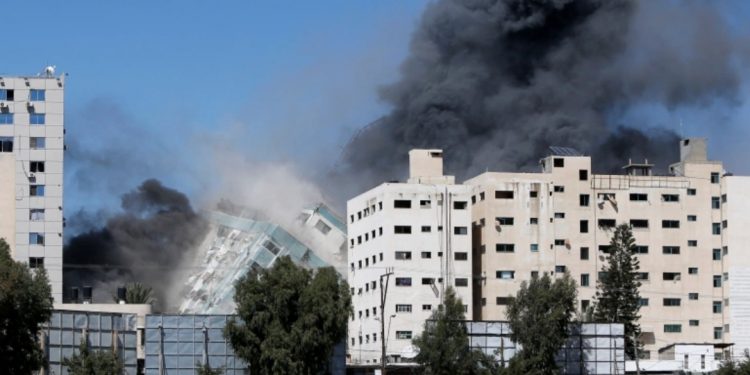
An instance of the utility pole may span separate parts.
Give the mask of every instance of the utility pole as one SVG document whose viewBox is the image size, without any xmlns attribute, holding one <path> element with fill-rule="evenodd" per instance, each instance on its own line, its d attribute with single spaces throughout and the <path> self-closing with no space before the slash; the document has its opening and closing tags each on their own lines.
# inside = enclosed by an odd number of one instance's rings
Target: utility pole
<svg viewBox="0 0 750 375">
<path fill-rule="evenodd" d="M 635 332 L 632 333 L 632 338 L 634 345 L 634 353 L 636 369 L 636 375 L 640 375 L 639 359 L 638 344 L 637 340 L 636 339 Z"/>
<path fill-rule="evenodd" d="M 388 283 L 390 277 L 393 273 L 392 269 L 386 269 L 386 273 L 380 275 L 380 291 L 381 299 L 380 310 L 381 318 L 380 316 L 381 328 L 381 374 L 386 375 L 386 346 L 385 323 L 384 316 L 385 318 L 385 305 L 387 293 Z M 385 283 L 382 281 L 385 277 Z"/>
</svg>

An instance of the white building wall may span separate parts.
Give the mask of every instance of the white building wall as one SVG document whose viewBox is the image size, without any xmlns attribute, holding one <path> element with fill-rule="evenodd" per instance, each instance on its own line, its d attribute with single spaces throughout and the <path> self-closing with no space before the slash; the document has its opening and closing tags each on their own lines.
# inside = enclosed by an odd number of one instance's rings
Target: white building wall
<svg viewBox="0 0 750 375">
<path fill-rule="evenodd" d="M 729 176 L 723 178 L 726 200 L 723 208 L 728 227 L 724 228 L 724 237 L 726 249 L 725 262 L 728 277 L 726 290 L 730 304 L 728 308 L 728 323 L 730 328 L 729 332 L 725 332 L 726 338 L 735 344 L 732 350 L 734 357 L 742 357 L 745 351 L 750 351 L 750 256 L 748 256 L 750 249 L 750 210 L 750 177 Z"/>
<path fill-rule="evenodd" d="M 0 152 L 0 162 L 3 171 L 12 171 L 13 176 L 0 177 L 0 207 L 3 211 L 0 217 L 0 234 L 9 240 L 14 259 L 25 262 L 35 262 L 42 258 L 50 280 L 53 296 L 56 302 L 62 301 L 63 183 L 64 123 L 64 76 L 50 78 L 42 77 L 0 77 L 0 90 L 13 90 L 13 100 L 0 100 L 4 104 L 0 113 L 12 114 L 12 124 L 0 124 L 0 137 L 13 137 L 13 152 L 9 155 Z M 44 172 L 31 172 L 31 161 L 44 162 Z M 44 237 L 43 244 L 30 244 L 30 233 L 37 233 Z M 31 196 L 32 185 L 44 186 L 44 196 Z M 31 100 L 31 90 L 44 90 L 44 100 Z M 44 139 L 44 147 L 31 148 L 31 137 Z M 31 124 L 31 116 L 44 114 L 44 124 Z M 32 216 L 31 209 L 44 211 L 43 216 Z"/>
</svg>

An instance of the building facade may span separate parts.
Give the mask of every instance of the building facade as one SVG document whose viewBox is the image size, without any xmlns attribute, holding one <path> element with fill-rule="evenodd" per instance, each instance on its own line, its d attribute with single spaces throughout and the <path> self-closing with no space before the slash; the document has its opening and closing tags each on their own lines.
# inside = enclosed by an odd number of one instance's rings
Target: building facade
<svg viewBox="0 0 750 375">
<path fill-rule="evenodd" d="M 0 76 L 0 172 L 0 236 L 10 245 L 13 258 L 26 263 L 32 268 L 46 268 L 51 283 L 53 298 L 59 303 L 62 299 L 63 192 L 64 116 L 64 76 L 56 77 L 47 74 L 43 76 L 25 77 L 12 77 Z"/>
<path fill-rule="evenodd" d="M 384 335 L 388 362 L 397 362 L 406 360 L 413 355 L 411 339 L 420 334 L 425 321 L 440 304 L 446 286 L 453 286 L 466 306 L 467 316 L 472 316 L 471 228 L 470 197 L 471 186 L 455 185 L 453 176 L 444 176 L 442 169 L 442 153 L 438 150 L 413 150 L 410 154 L 410 179 L 405 183 L 385 183 L 350 200 L 347 205 L 349 275 L 354 311 L 349 327 L 348 355 L 352 364 L 381 364 L 382 341 Z M 381 297 L 385 294 L 385 306 L 381 309 Z"/>
</svg>

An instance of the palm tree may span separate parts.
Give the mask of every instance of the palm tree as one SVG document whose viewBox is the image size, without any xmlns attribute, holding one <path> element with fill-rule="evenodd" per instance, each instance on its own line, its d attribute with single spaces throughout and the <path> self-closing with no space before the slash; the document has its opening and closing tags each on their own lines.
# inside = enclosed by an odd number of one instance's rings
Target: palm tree
<svg viewBox="0 0 750 375">
<path fill-rule="evenodd" d="M 124 302 L 128 304 L 153 304 L 156 300 L 152 288 L 143 284 L 139 282 L 128 283 L 125 287 L 126 289 L 125 301 Z M 115 302 L 119 302 L 118 296 L 114 296 Z"/>
</svg>

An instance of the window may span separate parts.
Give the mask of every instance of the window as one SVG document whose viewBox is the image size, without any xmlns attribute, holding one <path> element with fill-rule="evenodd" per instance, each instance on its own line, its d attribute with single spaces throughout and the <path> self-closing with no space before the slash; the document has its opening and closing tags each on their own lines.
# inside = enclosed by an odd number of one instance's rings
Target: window
<svg viewBox="0 0 750 375">
<path fill-rule="evenodd" d="M 498 199 L 513 199 L 514 193 L 513 191 L 495 191 L 495 198 Z"/>
<path fill-rule="evenodd" d="M 468 234 L 468 228 L 463 226 L 457 226 L 459 227 L 454 227 L 454 234 L 457 235 L 464 235 Z"/>
<path fill-rule="evenodd" d="M 532 279 L 540 277 L 539 276 L 539 272 L 537 271 L 531 271 L 530 275 Z"/>
<path fill-rule="evenodd" d="M 687 195 L 690 196 L 695 196 L 697 194 L 697 190 L 693 188 L 688 188 L 687 191 Z"/>
<path fill-rule="evenodd" d="M 40 268 L 44 268 L 44 258 L 42 257 L 30 257 L 29 260 L 29 268 L 33 269 Z"/>
<path fill-rule="evenodd" d="M 662 228 L 679 228 L 680 226 L 680 224 L 678 220 L 662 220 Z"/>
<path fill-rule="evenodd" d="M 599 245 L 598 250 L 601 252 L 605 254 L 609 254 L 611 250 L 610 245 Z"/>
<path fill-rule="evenodd" d="M 564 167 L 564 159 L 562 158 L 554 158 L 553 161 L 553 166 L 556 167 L 560 167 L 560 168 Z"/>
<path fill-rule="evenodd" d="M 394 200 L 394 208 L 405 209 L 411 208 L 411 200 Z"/>
<path fill-rule="evenodd" d="M 697 240 L 688 240 L 688 246 L 691 247 L 697 247 Z"/>
<path fill-rule="evenodd" d="M 723 256 L 727 256 L 728 254 L 728 246 L 723 246 L 723 250 L 722 252 Z"/>
<path fill-rule="evenodd" d="M 496 244 L 496 252 L 514 252 L 514 244 Z"/>
<path fill-rule="evenodd" d="M 411 313 L 412 311 L 412 305 L 410 304 L 396 304 L 395 309 L 397 313 Z"/>
<path fill-rule="evenodd" d="M 717 261 L 721 260 L 722 252 L 721 254 L 721 249 L 713 249 L 712 256 L 712 260 Z"/>
<path fill-rule="evenodd" d="M 688 215 L 687 217 L 687 221 L 690 222 L 696 222 L 697 220 L 697 216 L 695 215 Z"/>
<path fill-rule="evenodd" d="M 529 197 L 532 198 L 537 198 L 538 196 L 538 192 L 536 191 L 530 191 L 529 193 Z"/>
<path fill-rule="evenodd" d="M 710 175 L 710 179 L 712 184 L 718 184 L 720 180 L 720 174 L 716 172 L 712 172 Z"/>
<path fill-rule="evenodd" d="M 29 212 L 29 220 L 32 221 L 43 221 L 45 217 L 45 209 L 30 209 Z"/>
<path fill-rule="evenodd" d="M 0 89 L 0 101 L 14 101 L 14 90 L 12 89 Z"/>
<path fill-rule="evenodd" d="M 637 272 L 635 275 L 636 280 L 647 281 L 649 280 L 649 273 L 647 272 Z"/>
<path fill-rule="evenodd" d="M 411 260 L 412 258 L 412 253 L 409 251 L 396 251 L 395 254 L 395 259 L 398 260 Z"/>
<path fill-rule="evenodd" d="M 610 229 L 615 227 L 617 222 L 613 219 L 599 219 L 598 222 L 598 226 L 602 229 Z"/>
<path fill-rule="evenodd" d="M 394 225 L 394 230 L 395 234 L 411 234 L 411 226 L 396 225 L 395 227 Z"/>
<path fill-rule="evenodd" d="M 13 152 L 13 144 L 14 140 L 13 137 L 0 137 L 0 152 L 6 152 L 8 153 Z"/>
<path fill-rule="evenodd" d="M 699 298 L 699 293 L 696 293 L 692 292 L 694 293 L 689 293 L 689 300 L 698 300 Z"/>
<path fill-rule="evenodd" d="M 590 202 L 590 198 L 589 194 L 580 194 L 579 197 L 579 205 L 582 207 L 588 207 Z"/>
<path fill-rule="evenodd" d="M 664 272 L 663 275 L 663 280 L 668 281 L 679 281 L 680 279 L 680 273 L 678 272 Z"/>
<path fill-rule="evenodd" d="M 459 261 L 464 261 L 468 260 L 468 253 L 466 252 L 458 252 L 454 253 L 454 260 Z"/>
<path fill-rule="evenodd" d="M 420 200 L 420 208 L 425 209 L 429 209 L 431 206 L 431 201 L 429 200 Z"/>
<path fill-rule="evenodd" d="M 431 252 L 427 251 L 423 251 L 422 253 L 421 251 L 421 258 L 424 259 L 431 259 Z"/>
<path fill-rule="evenodd" d="M 565 213 L 563 212 L 555 212 L 554 214 L 554 218 L 557 219 L 564 219 L 565 217 Z"/>
<path fill-rule="evenodd" d="M 722 313 L 722 302 L 720 301 L 713 301 L 712 306 L 712 310 L 714 314 L 718 314 Z"/>
<path fill-rule="evenodd" d="M 468 278 L 456 278 L 455 281 L 455 286 L 458 287 L 467 287 L 468 285 Z"/>
<path fill-rule="evenodd" d="M 720 288 L 722 285 L 722 279 L 721 275 L 714 275 L 713 278 L 713 287 L 716 288 Z"/>
<path fill-rule="evenodd" d="M 715 340 L 719 340 L 722 339 L 722 335 L 723 331 L 722 327 L 714 327 L 714 334 L 713 336 Z"/>
<path fill-rule="evenodd" d="M 631 219 L 630 221 L 630 225 L 634 228 L 648 228 L 648 220 L 642 219 Z"/>
<path fill-rule="evenodd" d="M 679 255 L 680 253 L 680 247 L 678 246 L 663 246 L 663 254 L 672 255 Z"/>
<path fill-rule="evenodd" d="M 681 304 L 681 299 L 679 298 L 664 298 L 663 301 L 663 305 L 666 306 L 680 306 Z"/>
<path fill-rule="evenodd" d="M 45 186 L 43 185 L 30 185 L 30 196 L 42 197 L 45 196 Z"/>
<path fill-rule="evenodd" d="M 590 305 L 590 300 L 581 300 L 581 311 L 583 312 L 587 311 Z"/>
<path fill-rule="evenodd" d="M 588 220 L 580 220 L 579 227 L 580 233 L 588 233 L 589 231 Z"/>
<path fill-rule="evenodd" d="M 677 194 L 662 194 L 662 201 L 667 202 L 679 202 L 679 195 Z"/>
<path fill-rule="evenodd" d="M 44 125 L 45 123 L 45 114 L 41 113 L 33 113 L 29 114 L 29 123 L 32 125 Z"/>
<path fill-rule="evenodd" d="M 565 246 L 566 244 L 564 239 L 555 239 L 554 241 L 554 245 L 557 246 Z"/>
<path fill-rule="evenodd" d="M 496 217 L 496 224 L 499 225 L 506 225 L 510 226 L 514 225 L 514 218 L 512 217 Z"/>
<path fill-rule="evenodd" d="M 534 252 L 538 252 L 538 244 L 530 244 L 530 251 Z"/>
<path fill-rule="evenodd" d="M 636 245 L 634 248 L 634 253 L 639 254 L 648 254 L 648 246 L 640 245 Z"/>
<path fill-rule="evenodd" d="M 431 226 L 422 226 L 421 228 L 421 232 L 426 233 L 432 232 L 431 231 Z"/>
<path fill-rule="evenodd" d="M 395 285 L 398 286 L 411 286 L 412 284 L 412 279 L 409 277 L 397 277 L 395 280 Z"/>
<path fill-rule="evenodd" d="M 457 210 L 463 210 L 467 208 L 467 202 L 465 201 L 455 201 L 453 204 L 453 208 Z"/>
<path fill-rule="evenodd" d="M 648 199 L 647 194 L 639 193 L 632 193 L 628 196 L 630 197 L 630 201 L 647 201 Z"/>
<path fill-rule="evenodd" d="M 435 283 L 435 279 L 433 278 L 422 278 L 421 280 L 421 284 L 424 285 L 431 285 Z"/>
<path fill-rule="evenodd" d="M 721 233 L 721 223 L 712 223 L 712 234 L 715 235 L 720 235 Z"/>
<path fill-rule="evenodd" d="M 722 194 L 721 197 L 721 202 L 723 203 L 727 203 L 727 194 Z"/>
<path fill-rule="evenodd" d="M 681 324 L 665 324 L 664 327 L 664 332 L 667 333 L 680 333 L 681 331 Z"/>
<path fill-rule="evenodd" d="M 0 124 L 13 124 L 13 113 L 0 113 Z"/>
<path fill-rule="evenodd" d="M 383 261 L 383 253 L 380 253 L 379 256 L 379 260 L 382 261 Z"/>
<path fill-rule="evenodd" d="M 425 311 L 431 311 L 432 309 L 430 304 L 423 304 L 422 306 L 422 310 Z"/>
<path fill-rule="evenodd" d="M 728 222 L 727 220 L 723 220 L 721 224 L 722 224 L 722 229 L 726 229 L 728 226 Z"/>
<path fill-rule="evenodd" d="M 579 170 L 579 179 L 580 181 L 584 181 L 588 180 L 588 170 L 582 169 L 583 170 Z"/>
<path fill-rule="evenodd" d="M 580 250 L 580 259 L 583 260 L 588 260 L 589 258 L 589 248 L 587 247 L 581 247 Z"/>
<path fill-rule="evenodd" d="M 529 219 L 531 220 L 529 221 L 530 225 L 534 225 L 538 224 L 538 218 L 533 217 Z"/>
<path fill-rule="evenodd" d="M 711 200 L 711 205 L 712 209 L 719 209 L 721 208 L 721 204 L 720 197 L 712 197 Z"/>
<path fill-rule="evenodd" d="M 318 221 L 315 226 L 315 228 L 325 235 L 329 233 L 331 229 L 331 227 L 321 220 L 318 220 Z"/>
<path fill-rule="evenodd" d="M 485 194 L 484 192 L 480 192 L 479 197 L 480 197 L 480 201 L 483 201 L 485 198 Z"/>
<path fill-rule="evenodd" d="M 45 101 L 45 90 L 39 89 L 31 89 L 30 92 L 29 100 L 32 101 Z"/>
<path fill-rule="evenodd" d="M 564 273 L 566 270 L 566 266 L 562 265 L 556 265 L 555 268 L 555 272 L 558 273 Z"/>
<path fill-rule="evenodd" d="M 412 338 L 412 331 L 396 331 L 396 339 L 411 340 Z"/>
<path fill-rule="evenodd" d="M 689 267 L 688 270 L 688 274 L 693 275 L 697 275 L 698 273 L 698 268 L 696 267 Z"/>
<path fill-rule="evenodd" d="M 496 297 L 496 305 L 507 305 L 510 303 L 511 299 L 511 297 Z"/>
<path fill-rule="evenodd" d="M 649 299 L 647 298 L 640 298 L 638 302 L 638 305 L 641 307 L 645 307 L 649 306 Z"/>
<path fill-rule="evenodd" d="M 581 274 L 580 277 L 580 286 L 583 287 L 588 287 L 590 284 L 590 278 L 589 274 Z"/>
<path fill-rule="evenodd" d="M 555 192 L 561 193 L 565 191 L 565 190 L 564 186 L 556 185 L 555 185 L 553 189 L 554 189 L 554 193 Z"/>
<path fill-rule="evenodd" d="M 44 240 L 44 234 L 40 233 L 32 232 L 33 233 L 29 233 L 29 244 L 34 245 L 44 245 L 45 241 Z"/>
<path fill-rule="evenodd" d="M 514 279 L 515 271 L 507 270 L 499 270 L 501 271 L 496 271 L 496 278 L 499 279 Z"/>
</svg>

